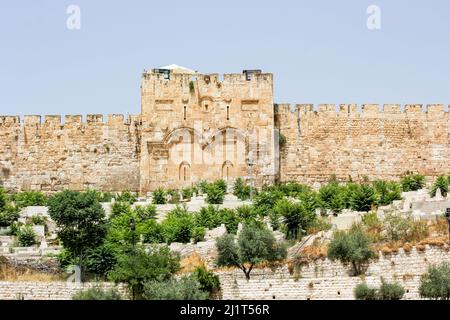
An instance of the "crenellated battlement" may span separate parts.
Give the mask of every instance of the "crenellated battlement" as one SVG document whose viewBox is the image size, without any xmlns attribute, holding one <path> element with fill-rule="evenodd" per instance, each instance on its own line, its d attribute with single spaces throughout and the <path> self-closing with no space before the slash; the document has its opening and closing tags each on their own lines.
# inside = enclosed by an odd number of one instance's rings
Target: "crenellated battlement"
<svg viewBox="0 0 450 320">
<path fill-rule="evenodd" d="M 121 114 L 108 114 L 105 116 L 101 114 L 87 114 L 84 121 L 82 115 L 66 115 L 63 117 L 60 115 L 25 115 L 21 121 L 20 116 L 0 116 L 0 126 L 15 126 L 19 125 L 24 126 L 43 126 L 47 127 L 51 126 L 53 127 L 62 126 L 60 127 L 69 126 L 81 126 L 104 125 L 110 126 L 140 124 L 141 115 L 131 115 L 125 116 Z"/>
<path fill-rule="evenodd" d="M 406 116 L 411 115 L 422 116 L 426 117 L 433 116 L 445 116 L 449 114 L 449 105 L 441 104 L 407 104 L 403 105 L 399 104 L 359 104 L 305 104 L 295 104 L 283 103 L 281 104 L 275 104 L 275 111 L 280 114 L 292 112 L 299 112 L 305 115 L 311 114 L 318 115 L 350 116 L 354 115 L 359 117 L 368 115 L 371 116 L 398 115 L 402 114 Z"/>
</svg>

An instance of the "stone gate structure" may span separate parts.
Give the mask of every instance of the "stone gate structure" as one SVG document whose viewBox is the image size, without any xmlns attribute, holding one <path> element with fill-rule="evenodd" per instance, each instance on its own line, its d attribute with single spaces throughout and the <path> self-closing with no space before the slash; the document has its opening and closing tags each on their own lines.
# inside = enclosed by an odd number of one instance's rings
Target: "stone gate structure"
<svg viewBox="0 0 450 320">
<path fill-rule="evenodd" d="M 442 105 L 337 105 L 303 105 L 273 104 L 273 75 L 259 70 L 248 70 L 238 74 L 200 74 L 184 68 L 170 66 L 143 73 L 141 88 L 141 114 L 125 117 L 121 115 L 87 115 L 85 121 L 81 115 L 54 116 L 0 116 L 0 182 L 5 188 L 13 190 L 39 190 L 50 192 L 67 188 L 78 190 L 93 188 L 105 191 L 131 190 L 144 194 L 158 187 L 179 188 L 204 180 L 224 179 L 230 181 L 239 176 L 260 185 L 279 181 L 324 182 L 333 174 L 344 180 L 358 180 L 362 177 L 396 179 L 408 170 L 419 172 L 429 177 L 450 172 L 450 127 L 448 106 Z"/>
</svg>

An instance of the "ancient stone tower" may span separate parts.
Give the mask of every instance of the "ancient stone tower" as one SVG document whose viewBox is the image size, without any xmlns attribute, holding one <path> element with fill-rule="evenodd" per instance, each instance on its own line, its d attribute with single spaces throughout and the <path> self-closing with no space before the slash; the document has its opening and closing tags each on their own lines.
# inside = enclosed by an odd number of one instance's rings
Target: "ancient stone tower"
<svg viewBox="0 0 450 320">
<path fill-rule="evenodd" d="M 141 132 L 140 191 L 145 192 L 159 186 L 178 188 L 184 186 L 189 186 L 201 180 L 212 180 L 222 178 L 231 182 L 236 177 L 254 178 L 256 183 L 273 182 L 275 174 L 273 83 L 273 75 L 256 70 L 248 71 L 238 74 L 199 74 L 183 68 L 173 67 L 169 69 L 155 69 L 142 75 L 142 125 Z"/>
</svg>

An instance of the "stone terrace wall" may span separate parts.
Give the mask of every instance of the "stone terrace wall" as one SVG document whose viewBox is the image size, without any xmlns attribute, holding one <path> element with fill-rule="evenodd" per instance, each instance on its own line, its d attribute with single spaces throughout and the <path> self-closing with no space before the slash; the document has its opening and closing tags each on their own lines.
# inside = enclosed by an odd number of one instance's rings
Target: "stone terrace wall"
<svg viewBox="0 0 450 320">
<path fill-rule="evenodd" d="M 422 252 L 415 249 L 406 254 L 402 249 L 396 254 L 383 256 L 380 252 L 379 259 L 370 264 L 364 277 L 349 277 L 349 269 L 339 263 L 323 259 L 302 267 L 299 271 L 290 273 L 287 267 L 281 267 L 275 270 L 265 269 L 257 269 L 251 272 L 251 278 L 248 282 L 241 270 L 222 271 L 218 272 L 221 282 L 223 299 L 243 299 L 247 300 L 258 299 L 266 300 L 279 299 L 293 300 L 308 299 L 353 299 L 353 290 L 356 285 L 364 281 L 370 286 L 380 286 L 382 277 L 389 282 L 396 281 L 402 284 L 406 291 L 404 299 L 419 299 L 418 289 L 420 282 L 420 276 L 425 273 L 430 265 L 441 263 L 450 259 L 450 247 L 428 247 Z M 86 283 L 81 287 L 63 282 L 0 282 L 0 300 L 7 299 L 44 300 L 70 300 L 73 294 L 80 290 L 94 286 L 94 283 Z M 110 283 L 99 284 L 104 288 L 112 287 Z M 119 291 L 125 293 L 124 286 L 119 286 Z"/>
<path fill-rule="evenodd" d="M 281 153 L 280 168 L 280 181 L 294 180 L 308 183 L 328 180 L 332 174 L 336 174 L 338 178 L 347 180 L 350 176 L 355 181 L 366 175 L 369 179 L 395 179 L 408 170 L 419 172 L 427 176 L 435 176 L 448 173 L 450 169 L 450 125 L 448 108 L 443 105 L 407 105 L 403 108 L 399 105 L 361 105 L 320 105 L 315 108 L 311 105 L 296 105 L 293 113 L 289 104 L 275 105 L 276 111 L 275 122 L 280 131 L 286 138 L 286 144 Z"/>
<path fill-rule="evenodd" d="M 96 286 L 96 283 L 85 283 L 81 285 L 69 284 L 65 282 L 0 282 L 0 300 L 71 300 L 73 295 L 80 291 Z M 99 287 L 106 289 L 115 287 L 115 285 L 111 283 L 102 283 Z M 122 295 L 125 295 L 125 287 L 120 285 L 116 287 Z"/>
<path fill-rule="evenodd" d="M 370 286 L 380 286 L 382 277 L 389 282 L 398 281 L 406 290 L 404 299 L 420 299 L 418 291 L 420 283 L 420 276 L 427 271 L 428 267 L 433 264 L 439 264 L 450 259 L 450 248 L 436 248 L 427 248 L 423 253 L 414 249 L 409 253 L 405 253 L 402 248 L 398 254 L 384 256 L 380 253 L 379 259 L 369 265 L 365 277 L 352 277 L 348 275 L 350 269 L 337 262 L 332 262 L 326 259 L 305 265 L 298 271 L 290 273 L 286 266 L 275 270 L 261 269 L 252 271 L 251 278 L 248 282 L 241 270 L 228 271 L 219 273 L 223 291 L 223 299 L 285 299 L 289 300 L 324 299 L 354 299 L 353 292 L 356 285 L 364 281 Z"/>
<path fill-rule="evenodd" d="M 63 124 L 60 116 L 45 116 L 45 120 L 41 123 L 41 116 L 25 116 L 24 123 L 20 123 L 19 117 L 11 116 L 0 117 L 0 180 L 6 188 L 14 190 L 33 190 L 56 191 L 68 188 L 75 190 L 83 190 L 89 188 L 94 188 L 107 191 L 139 190 L 139 160 L 140 156 L 139 117 L 131 115 L 125 123 L 123 115 L 108 115 L 105 124 L 102 115 L 88 115 L 86 123 L 82 123 L 82 116 L 66 116 Z"/>
</svg>

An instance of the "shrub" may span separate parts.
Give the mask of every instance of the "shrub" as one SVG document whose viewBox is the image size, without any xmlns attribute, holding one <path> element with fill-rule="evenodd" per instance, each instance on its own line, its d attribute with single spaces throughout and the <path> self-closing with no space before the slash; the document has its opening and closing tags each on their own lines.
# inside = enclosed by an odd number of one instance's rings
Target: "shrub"
<svg viewBox="0 0 450 320">
<path fill-rule="evenodd" d="M 7 205 L 8 199 L 6 192 L 1 186 L 0 189 L 0 213 L 2 213 Z"/>
<path fill-rule="evenodd" d="M 9 205 L 4 206 L 3 211 L 0 211 L 0 226 L 2 227 L 6 227 L 10 226 L 15 222 L 17 221 L 20 215 L 19 214 L 19 209 L 8 204 Z"/>
<path fill-rule="evenodd" d="M 250 187 L 246 185 L 245 184 L 242 178 L 240 178 L 240 177 L 236 179 L 233 188 L 233 193 L 238 199 L 242 200 L 246 200 L 250 198 Z"/>
<path fill-rule="evenodd" d="M 280 261 L 286 258 L 287 253 L 286 249 L 283 245 L 277 244 L 272 232 L 262 226 L 254 224 L 244 224 L 242 231 L 238 235 L 237 244 L 235 241 L 235 236 L 227 234 L 217 239 L 216 243 L 218 251 L 217 265 L 222 266 L 234 266 L 239 268 L 244 272 L 246 279 L 250 279 L 250 273 L 255 265 L 264 262 Z"/>
<path fill-rule="evenodd" d="M 231 234 L 236 234 L 238 227 L 240 221 L 241 221 L 235 210 L 224 208 L 219 211 L 221 222 L 221 223 L 225 225 L 227 232 Z"/>
<path fill-rule="evenodd" d="M 194 191 L 194 190 L 195 189 L 187 187 L 189 188 L 183 188 L 181 192 L 182 192 L 183 199 L 185 200 L 189 200 L 193 197 Z"/>
<path fill-rule="evenodd" d="M 104 244 L 88 251 L 86 258 L 86 271 L 100 277 L 105 277 L 109 271 L 111 271 L 115 266 L 117 262 L 117 258 L 118 252 L 117 248 L 112 245 L 108 244 Z"/>
<path fill-rule="evenodd" d="M 22 208 L 30 206 L 45 206 L 47 203 L 48 199 L 42 192 L 38 191 L 25 191 L 23 192 L 17 193 L 14 197 L 14 201 L 16 206 L 20 208 Z"/>
<path fill-rule="evenodd" d="M 383 222 L 384 229 L 386 230 L 386 236 L 387 240 L 393 242 L 401 240 L 406 242 L 413 241 L 419 241 L 427 237 L 429 232 L 425 221 L 415 221 L 411 216 L 403 217 L 397 214 L 390 213 L 385 215 Z"/>
<path fill-rule="evenodd" d="M 259 213 L 255 207 L 251 205 L 244 205 L 237 208 L 236 207 L 236 212 L 238 216 L 241 221 L 250 223 L 251 222 L 257 221 L 259 216 Z"/>
<path fill-rule="evenodd" d="M 344 203 L 342 193 L 342 189 L 337 182 L 333 182 L 321 187 L 319 191 L 318 196 L 320 202 L 320 206 L 324 209 L 330 209 L 334 213 L 340 213 L 344 207 Z"/>
<path fill-rule="evenodd" d="M 423 175 L 410 173 L 411 172 L 408 172 L 402 177 L 401 182 L 402 188 L 404 192 L 413 191 L 415 191 L 421 189 L 425 186 L 425 178 Z"/>
<path fill-rule="evenodd" d="M 156 219 L 157 215 L 157 213 L 156 206 L 152 204 L 151 205 L 143 206 L 135 206 L 134 211 L 134 212 L 136 216 L 139 220 L 143 221 L 151 219 Z"/>
<path fill-rule="evenodd" d="M 119 255 L 117 263 L 115 267 L 108 275 L 111 280 L 117 283 L 126 283 L 131 293 L 131 299 L 142 299 L 144 294 L 144 285 L 149 281 L 155 280 L 162 281 L 170 279 L 180 268 L 180 258 L 178 254 L 173 254 L 168 247 L 161 247 L 160 249 L 152 248 L 149 253 L 139 248 L 130 252 L 126 252 L 120 255 Z"/>
<path fill-rule="evenodd" d="M 196 278 L 200 285 L 201 290 L 202 290 L 211 294 L 214 293 L 220 289 L 220 281 L 218 276 L 211 271 L 209 271 L 203 266 L 199 266 L 194 270 L 193 274 Z"/>
<path fill-rule="evenodd" d="M 360 300 L 377 300 L 377 289 L 368 287 L 366 283 L 359 283 L 354 289 L 354 293 L 355 299 Z"/>
<path fill-rule="evenodd" d="M 446 262 L 442 264 L 437 266 L 430 266 L 427 272 L 421 277 L 419 291 L 421 297 L 431 299 L 450 300 L 450 264 Z"/>
<path fill-rule="evenodd" d="M 374 255 L 374 254 L 369 247 L 370 241 L 368 237 L 364 233 L 360 225 L 353 225 L 349 231 L 336 231 L 333 235 L 333 237 L 329 244 L 327 255 L 331 261 L 338 260 L 345 264 L 349 263 L 353 266 L 354 275 L 359 275 L 363 273 L 362 266 L 370 260 Z"/>
<path fill-rule="evenodd" d="M 47 218 L 42 216 L 32 216 L 30 221 L 32 225 L 38 225 L 45 226 L 47 222 Z"/>
<path fill-rule="evenodd" d="M 321 231 L 326 231 L 331 229 L 332 227 L 332 225 L 326 217 L 318 217 L 314 219 L 307 228 L 307 234 L 313 234 L 317 233 Z"/>
<path fill-rule="evenodd" d="M 178 191 L 178 190 L 173 189 L 169 189 L 167 192 L 168 197 L 169 195 L 169 201 L 167 201 L 171 204 L 179 204 L 180 202 L 180 195 Z"/>
<path fill-rule="evenodd" d="M 278 200 L 284 198 L 284 194 L 280 191 L 276 190 L 277 191 L 265 191 L 261 192 L 254 197 L 253 202 L 254 205 L 258 212 L 263 216 L 268 216 L 273 209 Z"/>
<path fill-rule="evenodd" d="M 153 203 L 156 204 L 166 204 L 166 195 L 165 191 L 161 188 L 158 188 L 154 190 L 152 194 L 153 198 Z"/>
<path fill-rule="evenodd" d="M 116 197 L 116 201 L 121 202 L 128 202 L 126 203 L 132 204 L 136 202 L 137 200 L 136 196 L 134 194 L 129 191 L 124 191 L 126 192 L 123 192 L 119 195 Z"/>
<path fill-rule="evenodd" d="M 377 242 L 381 240 L 381 233 L 383 230 L 383 224 L 378 217 L 377 212 L 375 211 L 370 211 L 372 212 L 365 213 L 362 217 L 362 223 L 366 230 L 367 234 L 372 242 Z"/>
<path fill-rule="evenodd" d="M 359 211 L 365 211 L 367 212 L 371 210 L 372 206 L 376 202 L 376 197 L 375 192 L 373 187 L 367 184 L 360 184 L 351 192 L 350 197 L 350 206 L 352 210 Z"/>
<path fill-rule="evenodd" d="M 198 212 L 194 215 L 195 223 L 198 227 L 199 226 L 209 229 L 213 229 L 217 227 L 221 224 L 221 217 L 219 212 L 216 208 L 216 207 L 212 205 L 208 205 L 207 207 L 202 207 L 199 212 Z"/>
<path fill-rule="evenodd" d="M 144 298 L 150 300 L 205 300 L 209 298 L 209 293 L 201 289 L 201 285 L 194 276 L 182 276 L 179 280 L 175 279 L 171 279 L 163 281 L 158 281 L 154 280 L 146 282 L 144 286 Z"/>
<path fill-rule="evenodd" d="M 165 220 L 161 224 L 164 236 L 167 243 L 178 242 L 185 243 L 189 243 L 192 236 L 192 231 L 195 225 L 194 217 L 185 209 L 181 207 L 178 207 L 173 210 L 169 212 Z"/>
<path fill-rule="evenodd" d="M 401 186 L 394 182 L 387 182 L 383 180 L 378 180 L 373 183 L 375 189 L 376 195 L 376 201 L 377 205 L 381 206 L 390 205 L 393 201 L 397 200 L 401 200 Z"/>
<path fill-rule="evenodd" d="M 435 197 L 436 195 L 437 189 L 440 189 L 442 196 L 446 197 L 448 192 L 449 186 L 449 180 L 444 176 L 439 176 L 434 182 L 430 192 L 431 197 Z"/>
<path fill-rule="evenodd" d="M 110 218 L 113 218 L 119 216 L 123 214 L 130 214 L 131 212 L 131 207 L 129 203 L 127 202 L 114 202 L 111 206 L 111 214 Z"/>
<path fill-rule="evenodd" d="M 206 232 L 205 228 L 200 226 L 196 226 L 192 228 L 191 233 L 191 237 L 194 243 L 198 243 L 199 242 L 204 241 L 205 236 Z"/>
<path fill-rule="evenodd" d="M 404 288 L 398 283 L 387 283 L 383 281 L 378 292 L 378 299 L 381 300 L 400 300 L 404 296 L 405 292 Z"/>
<path fill-rule="evenodd" d="M 276 204 L 274 210 L 277 214 L 283 217 L 283 222 L 286 227 L 286 239 L 296 239 L 300 236 L 306 234 L 306 230 L 309 228 L 316 217 L 315 214 L 312 214 L 305 209 L 301 203 L 294 203 L 286 199 L 280 199 Z"/>
<path fill-rule="evenodd" d="M 17 234 L 19 245 L 22 247 L 29 247 L 34 245 L 37 243 L 36 239 L 36 235 L 34 231 L 31 226 L 25 226 L 21 228 L 20 227 L 18 234 Z"/>
<path fill-rule="evenodd" d="M 205 201 L 209 204 L 222 204 L 224 200 L 225 194 L 222 187 L 218 184 L 214 183 L 213 184 L 209 184 L 207 188 L 206 189 L 207 196 Z"/>
<path fill-rule="evenodd" d="M 200 181 L 197 185 L 198 190 L 199 190 L 204 194 L 208 193 L 207 192 L 207 190 L 210 184 L 207 181 L 204 180 Z"/>
<path fill-rule="evenodd" d="M 213 183 L 213 184 L 217 186 L 220 190 L 221 189 L 224 194 L 228 193 L 227 192 L 228 186 L 225 180 L 221 179 L 217 180 Z"/>
<path fill-rule="evenodd" d="M 88 289 L 77 293 L 72 296 L 72 300 L 122 300 L 121 296 L 118 290 L 114 288 L 105 290 L 100 287 L 94 287 L 89 289 Z"/>
</svg>

